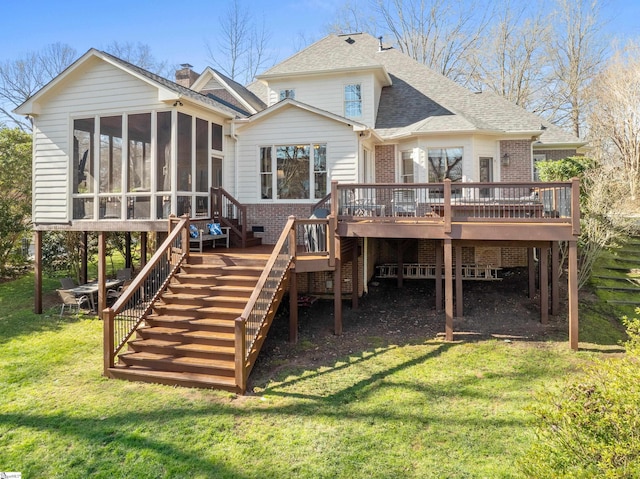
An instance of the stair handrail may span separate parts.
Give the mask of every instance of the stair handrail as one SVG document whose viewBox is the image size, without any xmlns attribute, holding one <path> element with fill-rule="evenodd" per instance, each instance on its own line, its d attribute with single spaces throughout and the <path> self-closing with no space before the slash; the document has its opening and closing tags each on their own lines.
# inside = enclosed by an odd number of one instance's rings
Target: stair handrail
<svg viewBox="0 0 640 479">
<path fill-rule="evenodd" d="M 241 247 L 245 249 L 247 240 L 247 208 L 222 187 L 211 187 L 211 213 L 212 217 L 218 217 L 221 223 L 228 227 L 237 235 L 241 238 Z M 223 198 L 237 208 L 238 216 L 238 226 L 229 220 L 234 218 L 228 218 L 225 214 L 223 203 Z"/>
<path fill-rule="evenodd" d="M 116 356 L 132 335 L 140 326 L 181 265 L 189 257 L 189 217 L 186 215 L 178 218 L 172 215 L 169 219 L 169 232 L 167 237 L 141 271 L 127 288 L 123 290 L 114 304 L 103 311 L 104 331 L 104 375 L 109 376 L 108 370 L 114 367 Z"/>
<path fill-rule="evenodd" d="M 330 210 L 331 197 L 331 192 L 329 192 L 321 199 L 317 202 L 311 206 L 310 213 L 311 214 L 313 214 L 316 210 L 320 208 L 324 208 L 328 210 Z"/>
<path fill-rule="evenodd" d="M 275 313 L 274 309 L 276 300 L 282 298 L 282 284 L 285 280 L 291 264 L 294 260 L 296 244 L 295 217 L 290 215 L 254 289 L 240 317 L 235 319 L 235 336 L 236 352 L 235 356 L 236 386 L 244 393 L 248 375 L 252 368 L 255 358 Z"/>
</svg>

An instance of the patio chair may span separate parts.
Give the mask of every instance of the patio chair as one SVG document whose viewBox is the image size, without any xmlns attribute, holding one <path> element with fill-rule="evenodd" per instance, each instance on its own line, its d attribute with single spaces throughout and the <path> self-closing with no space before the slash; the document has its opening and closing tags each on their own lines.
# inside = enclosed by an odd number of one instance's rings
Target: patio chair
<svg viewBox="0 0 640 479">
<path fill-rule="evenodd" d="M 123 284 L 116 289 L 111 289 L 107 290 L 107 294 L 106 295 L 107 301 L 112 300 L 115 302 L 130 285 L 133 281 L 132 279 L 126 279 Z"/>
<path fill-rule="evenodd" d="M 116 273 L 116 278 L 119 280 L 130 280 L 132 277 L 132 268 L 125 268 L 118 270 Z"/>
<path fill-rule="evenodd" d="M 72 289 L 76 287 L 75 281 L 70 277 L 65 277 L 60 279 L 60 282 L 63 289 L 67 290 Z"/>
<path fill-rule="evenodd" d="M 409 189 L 401 189 L 397 190 L 394 190 L 392 204 L 393 202 L 393 216 L 416 216 L 417 204 L 415 193 L 415 190 Z"/>
<path fill-rule="evenodd" d="M 60 313 L 60 318 L 64 313 L 66 307 L 71 310 L 76 309 L 76 317 L 79 317 L 80 308 L 83 303 L 90 305 L 90 301 L 88 296 L 84 295 L 77 297 L 70 291 L 62 289 L 58 289 L 57 291 L 62 300 L 61 310 Z"/>
</svg>

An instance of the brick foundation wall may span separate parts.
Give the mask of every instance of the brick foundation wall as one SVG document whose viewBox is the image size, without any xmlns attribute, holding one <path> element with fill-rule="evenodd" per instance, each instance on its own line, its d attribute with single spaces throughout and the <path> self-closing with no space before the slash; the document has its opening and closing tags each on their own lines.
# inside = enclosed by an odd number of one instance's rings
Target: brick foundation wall
<svg viewBox="0 0 640 479">
<path fill-rule="evenodd" d="M 500 143 L 500 160 L 506 153 L 509 157 L 509 166 L 501 165 L 501 177 L 500 181 L 507 182 L 532 181 L 532 167 L 531 144 L 531 140 L 502 140 Z"/>
<path fill-rule="evenodd" d="M 308 218 L 311 214 L 310 209 L 312 204 L 247 204 L 247 219 L 249 231 L 252 226 L 264 226 L 264 233 L 257 233 L 256 236 L 262 237 L 263 244 L 275 244 L 277 241 L 290 215 L 300 218 Z"/>
<path fill-rule="evenodd" d="M 511 267 L 522 267 L 527 266 L 527 248 L 507 247 L 509 248 L 502 248 L 502 267 L 508 268 Z"/>
<path fill-rule="evenodd" d="M 379 145 L 375 147 L 375 175 L 377 183 L 396 183 L 395 166 L 395 145 Z"/>
</svg>

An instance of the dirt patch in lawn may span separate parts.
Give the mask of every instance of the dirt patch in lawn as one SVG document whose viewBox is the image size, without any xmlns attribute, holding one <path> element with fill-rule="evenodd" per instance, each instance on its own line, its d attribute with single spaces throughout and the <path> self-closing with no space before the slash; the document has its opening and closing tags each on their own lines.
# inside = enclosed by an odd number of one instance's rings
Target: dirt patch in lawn
<svg viewBox="0 0 640 479">
<path fill-rule="evenodd" d="M 333 301 L 320 299 L 308 307 L 299 307 L 299 339 L 296 345 L 288 344 L 288 299 L 286 299 L 275 320 L 250 379 L 249 391 L 255 386 L 261 387 L 279 374 L 280 370 L 305 369 L 333 365 L 337 359 L 392 344 L 398 345 L 417 344 L 444 336 L 445 324 L 444 312 L 435 310 L 435 282 L 431 280 L 405 280 L 403 288 L 398 288 L 396 280 L 376 280 L 369 284 L 369 293 L 360 299 L 358 310 L 352 310 L 350 299 L 346 297 L 343 306 L 343 335 L 334 336 Z M 565 340 L 567 329 L 565 301 L 561 301 L 561 311 L 557 317 L 550 316 L 547 325 L 540 324 L 539 297 L 528 298 L 528 281 L 526 269 L 502 270 L 503 281 L 464 281 L 463 286 L 463 318 L 454 318 L 454 340 L 470 341 L 494 338 L 507 341 L 542 341 L 552 339 Z M 561 299 L 567 296 L 561 282 Z"/>
</svg>

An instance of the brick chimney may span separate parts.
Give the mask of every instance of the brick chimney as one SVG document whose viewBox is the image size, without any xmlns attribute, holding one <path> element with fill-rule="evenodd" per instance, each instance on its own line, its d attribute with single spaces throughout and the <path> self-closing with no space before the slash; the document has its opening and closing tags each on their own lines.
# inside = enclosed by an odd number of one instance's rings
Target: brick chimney
<svg viewBox="0 0 640 479">
<path fill-rule="evenodd" d="M 176 82 L 178 84 L 185 87 L 190 88 L 199 76 L 197 73 L 192 70 L 193 66 L 187 63 L 185 63 L 180 65 L 181 69 L 177 70 L 175 74 Z"/>
</svg>

